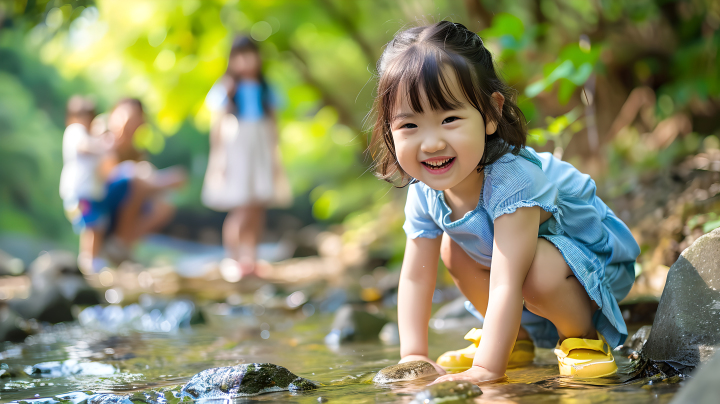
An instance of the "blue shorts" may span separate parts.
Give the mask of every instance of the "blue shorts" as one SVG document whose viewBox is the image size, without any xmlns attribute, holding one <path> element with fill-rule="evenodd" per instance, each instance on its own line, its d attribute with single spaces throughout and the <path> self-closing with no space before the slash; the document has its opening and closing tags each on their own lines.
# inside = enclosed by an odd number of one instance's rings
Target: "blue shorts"
<svg viewBox="0 0 720 404">
<path fill-rule="evenodd" d="M 131 179 L 123 176 L 110 180 L 106 185 L 106 195 L 102 200 L 80 199 L 78 203 L 79 214 L 75 215 L 72 220 L 74 229 L 78 232 L 85 228 L 105 230 L 110 230 L 119 209 L 122 205 L 129 193 Z"/>
</svg>

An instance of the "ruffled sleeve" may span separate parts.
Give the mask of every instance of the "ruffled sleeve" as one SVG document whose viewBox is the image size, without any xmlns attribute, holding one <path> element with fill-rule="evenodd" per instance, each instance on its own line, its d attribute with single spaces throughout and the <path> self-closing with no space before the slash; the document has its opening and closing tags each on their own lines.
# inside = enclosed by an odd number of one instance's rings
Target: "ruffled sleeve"
<svg viewBox="0 0 720 404">
<path fill-rule="evenodd" d="M 554 183 L 549 181 L 542 169 L 540 161 L 535 156 L 522 157 L 509 154 L 492 164 L 486 175 L 483 197 L 486 209 L 493 221 L 502 215 L 515 212 L 517 208 L 539 206 L 544 210 L 554 214 L 558 212 L 558 190 Z"/>
<path fill-rule="evenodd" d="M 419 237 L 424 238 L 435 238 L 442 234 L 443 232 L 433 219 L 430 213 L 429 206 L 428 195 L 423 188 L 422 184 L 418 183 L 408 186 L 408 192 L 405 210 L 406 219 L 403 228 L 408 238 L 414 239 Z"/>
</svg>

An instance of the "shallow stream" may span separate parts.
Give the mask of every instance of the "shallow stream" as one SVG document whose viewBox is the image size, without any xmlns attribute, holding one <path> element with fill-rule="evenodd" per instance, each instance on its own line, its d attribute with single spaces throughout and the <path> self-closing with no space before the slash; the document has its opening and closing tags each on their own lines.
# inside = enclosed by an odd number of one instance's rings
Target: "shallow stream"
<svg viewBox="0 0 720 404">
<path fill-rule="evenodd" d="M 233 402 L 334 403 L 409 403 L 429 380 L 400 383 L 389 386 L 374 385 L 370 380 L 375 372 L 397 362 L 400 348 L 378 342 L 349 344 L 331 348 L 322 342 L 332 319 L 332 314 L 315 314 L 306 319 L 294 315 L 265 313 L 252 322 L 242 318 L 224 317 L 211 318 L 208 324 L 166 333 L 110 333 L 97 329 L 83 328 L 77 325 L 56 325 L 28 338 L 23 344 L 4 344 L 0 356 L 0 402 L 23 400 L 39 401 L 59 394 L 78 391 L 111 392 L 119 395 L 131 391 L 183 384 L 196 373 L 208 368 L 255 362 L 268 362 L 283 366 L 298 375 L 323 384 L 318 390 L 299 394 L 281 392 L 240 399 Z M 668 403 L 682 383 L 652 382 L 648 380 L 626 383 L 627 375 L 621 375 L 605 379 L 581 380 L 559 377 L 556 358 L 550 349 L 536 349 L 535 363 L 531 366 L 508 371 L 508 382 L 480 387 L 484 393 L 473 402 L 480 403 Z M 464 347 L 467 342 L 462 339 L 465 329 L 441 333 L 430 332 L 431 356 L 437 356 L 446 350 Z M 77 360 L 81 365 L 68 366 L 44 377 L 32 377 L 25 373 L 40 362 Z M 623 373 L 629 369 L 629 359 L 615 355 Z M 61 374 L 68 369 L 76 374 Z"/>
</svg>

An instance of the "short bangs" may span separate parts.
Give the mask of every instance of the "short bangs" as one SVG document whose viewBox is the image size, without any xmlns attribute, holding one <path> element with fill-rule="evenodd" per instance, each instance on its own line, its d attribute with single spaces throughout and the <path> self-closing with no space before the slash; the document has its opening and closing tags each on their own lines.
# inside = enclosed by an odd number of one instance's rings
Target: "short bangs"
<svg viewBox="0 0 720 404">
<path fill-rule="evenodd" d="M 395 59 L 385 72 L 379 84 L 379 88 L 384 90 L 381 96 L 381 108 L 385 110 L 385 116 L 391 119 L 393 111 L 397 104 L 399 96 L 403 91 L 413 112 L 418 113 L 423 113 L 423 99 L 432 110 L 446 111 L 462 108 L 463 103 L 450 89 L 450 80 L 447 74 L 455 74 L 459 87 L 472 106 L 482 113 L 481 98 L 476 92 L 476 79 L 467 61 L 459 55 L 447 53 L 433 46 L 422 46 L 417 44 Z"/>
</svg>

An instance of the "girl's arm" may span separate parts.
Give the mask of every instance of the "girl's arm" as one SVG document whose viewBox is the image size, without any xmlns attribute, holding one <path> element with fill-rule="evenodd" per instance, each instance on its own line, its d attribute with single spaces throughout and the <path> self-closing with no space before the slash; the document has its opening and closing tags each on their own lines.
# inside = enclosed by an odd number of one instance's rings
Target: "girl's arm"
<svg viewBox="0 0 720 404">
<path fill-rule="evenodd" d="M 420 238 L 412 239 L 408 237 L 401 272 L 398 293 L 398 323 L 399 323 L 401 363 L 412 360 L 425 360 L 434 365 L 440 374 L 446 373 L 436 363 L 428 358 L 428 325 L 431 313 L 432 296 L 435 288 L 441 238 L 437 237 L 436 239 Z"/>
<path fill-rule="evenodd" d="M 522 287 L 536 251 L 541 208 L 537 207 L 518 208 L 516 212 L 498 217 L 494 223 L 494 242 L 490 278 L 490 289 L 488 305 L 483 326 L 483 335 L 476 353 L 472 368 L 456 375 L 445 376 L 435 381 L 458 380 L 468 380 L 475 383 L 503 378 L 509 357 L 518 333 L 523 304 Z"/>
</svg>

